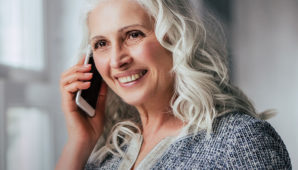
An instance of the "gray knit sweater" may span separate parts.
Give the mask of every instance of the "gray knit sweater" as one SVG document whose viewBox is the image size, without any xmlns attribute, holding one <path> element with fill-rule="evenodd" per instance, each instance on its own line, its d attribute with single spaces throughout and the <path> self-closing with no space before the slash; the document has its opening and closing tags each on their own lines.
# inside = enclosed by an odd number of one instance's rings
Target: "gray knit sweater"
<svg viewBox="0 0 298 170">
<path fill-rule="evenodd" d="M 154 157 L 151 162 L 142 161 L 136 169 L 153 169 L 157 170 L 164 169 L 291 169 L 291 164 L 289 156 L 285 146 L 280 137 L 269 123 L 255 118 L 245 114 L 235 113 L 231 113 L 218 118 L 214 121 L 213 132 L 210 138 L 206 138 L 206 131 L 201 131 L 195 135 L 191 134 L 178 138 L 173 142 L 160 154 L 155 154 L 154 151 L 149 153 L 146 157 Z M 90 163 L 87 163 L 85 170 L 112 169 L 130 169 L 128 168 L 123 168 L 126 160 L 112 154 L 108 154 L 103 161 Z M 158 145 L 167 145 L 165 143 Z"/>
</svg>

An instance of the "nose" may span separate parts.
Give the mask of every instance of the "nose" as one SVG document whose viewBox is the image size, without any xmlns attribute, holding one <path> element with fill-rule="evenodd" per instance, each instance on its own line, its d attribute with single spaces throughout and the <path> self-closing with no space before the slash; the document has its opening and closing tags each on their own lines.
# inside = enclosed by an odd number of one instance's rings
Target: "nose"
<svg viewBox="0 0 298 170">
<path fill-rule="evenodd" d="M 126 69 L 130 64 L 133 60 L 131 56 L 129 55 L 129 51 L 127 49 L 120 45 L 116 45 L 112 47 L 112 50 L 110 58 L 110 66 L 115 69 Z"/>
</svg>

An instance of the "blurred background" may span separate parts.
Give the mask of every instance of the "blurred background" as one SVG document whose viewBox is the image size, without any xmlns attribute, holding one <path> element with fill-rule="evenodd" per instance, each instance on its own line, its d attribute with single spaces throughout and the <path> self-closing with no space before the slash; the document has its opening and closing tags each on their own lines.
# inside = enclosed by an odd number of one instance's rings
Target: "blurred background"
<svg viewBox="0 0 298 170">
<path fill-rule="evenodd" d="M 53 169 L 67 138 L 66 128 L 62 111 L 59 89 L 60 74 L 66 69 L 76 63 L 76 53 L 80 43 L 81 31 L 79 20 L 81 3 L 85 0 L 0 0 L 0 170 L 48 170 Z M 272 108 L 277 110 L 278 114 L 269 121 L 282 138 L 289 152 L 294 169 L 298 169 L 298 56 L 298 0 L 251 0 L 247 1 L 237 0 L 194 0 L 197 4 L 197 10 L 210 9 L 224 25 L 224 29 L 227 36 L 230 55 L 230 65 L 232 81 L 244 91 L 254 103 L 258 111 Z"/>
</svg>

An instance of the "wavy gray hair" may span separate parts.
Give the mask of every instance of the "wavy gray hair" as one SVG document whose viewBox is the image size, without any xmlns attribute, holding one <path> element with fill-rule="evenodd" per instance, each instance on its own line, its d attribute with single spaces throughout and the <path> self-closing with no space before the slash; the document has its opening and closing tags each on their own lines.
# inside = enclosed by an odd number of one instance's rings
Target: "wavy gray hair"
<svg viewBox="0 0 298 170">
<path fill-rule="evenodd" d="M 155 23 L 155 33 L 158 40 L 162 46 L 172 52 L 173 60 L 173 66 L 172 71 L 175 76 L 175 92 L 170 103 L 173 114 L 185 123 L 184 129 L 193 128 L 197 131 L 202 130 L 206 130 L 209 135 L 212 131 L 212 123 L 215 118 L 234 111 L 242 112 L 253 116 L 262 118 L 268 111 L 257 115 L 253 106 L 245 94 L 230 83 L 228 71 L 227 54 L 224 43 L 218 40 L 219 33 L 213 29 L 215 24 L 209 19 L 205 19 L 192 8 L 193 4 L 188 0 L 136 0 L 148 13 L 153 19 Z M 124 156 L 121 147 L 129 142 L 131 138 L 140 133 L 141 124 L 137 110 L 133 107 L 123 102 L 119 96 L 109 90 L 108 94 L 106 110 L 107 119 L 104 133 L 98 142 L 89 160 L 100 160 L 108 152 Z M 101 0 L 89 0 L 84 14 L 84 23 L 85 37 L 82 42 L 81 51 L 87 47 L 89 35 L 87 27 L 87 22 L 88 14 Z"/>
</svg>

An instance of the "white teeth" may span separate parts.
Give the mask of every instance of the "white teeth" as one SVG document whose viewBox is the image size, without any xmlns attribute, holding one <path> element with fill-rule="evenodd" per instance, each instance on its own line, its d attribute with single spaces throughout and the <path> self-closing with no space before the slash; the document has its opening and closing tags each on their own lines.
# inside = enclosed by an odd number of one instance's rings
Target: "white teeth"
<svg viewBox="0 0 298 170">
<path fill-rule="evenodd" d="M 127 77 L 127 81 L 131 81 L 132 79 L 132 77 Z"/>
<path fill-rule="evenodd" d="M 122 83 L 126 83 L 134 81 L 138 79 L 143 76 L 145 72 L 144 73 L 140 73 L 131 75 L 129 76 L 118 78 L 118 80 Z"/>
</svg>

